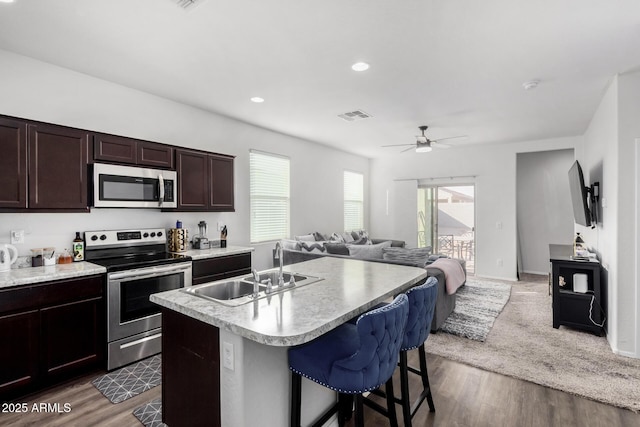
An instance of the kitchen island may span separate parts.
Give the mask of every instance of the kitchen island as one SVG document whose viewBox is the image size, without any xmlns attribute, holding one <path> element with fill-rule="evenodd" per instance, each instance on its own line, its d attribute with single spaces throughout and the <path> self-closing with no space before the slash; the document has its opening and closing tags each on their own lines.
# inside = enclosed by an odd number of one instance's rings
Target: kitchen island
<svg viewBox="0 0 640 427">
<path fill-rule="evenodd" d="M 151 295 L 151 301 L 163 306 L 163 419 L 171 427 L 205 422 L 209 425 L 240 426 L 268 425 L 285 426 L 289 424 L 290 380 L 287 357 L 288 347 L 306 343 L 401 292 L 423 281 L 427 276 L 426 270 L 414 267 L 329 257 L 325 257 L 285 267 L 285 271 L 323 278 L 315 283 L 278 292 L 240 306 L 229 306 L 177 290 Z M 308 424 L 335 401 L 335 393 L 310 381 L 303 381 L 303 424 Z"/>
</svg>

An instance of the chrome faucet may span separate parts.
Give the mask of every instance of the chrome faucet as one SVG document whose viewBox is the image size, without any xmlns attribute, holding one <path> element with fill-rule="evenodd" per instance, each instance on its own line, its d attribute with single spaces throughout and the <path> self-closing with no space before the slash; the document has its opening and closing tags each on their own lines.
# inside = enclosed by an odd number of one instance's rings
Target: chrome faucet
<svg viewBox="0 0 640 427">
<path fill-rule="evenodd" d="M 276 244 L 275 250 L 276 252 L 276 256 L 279 260 L 279 269 L 278 282 L 277 286 L 279 287 L 283 287 L 284 286 L 283 265 L 283 252 L 282 245 L 280 241 L 279 240 Z"/>
<path fill-rule="evenodd" d="M 253 281 L 253 291 L 252 298 L 257 299 L 259 291 L 259 275 L 256 269 L 252 269 Z"/>
</svg>

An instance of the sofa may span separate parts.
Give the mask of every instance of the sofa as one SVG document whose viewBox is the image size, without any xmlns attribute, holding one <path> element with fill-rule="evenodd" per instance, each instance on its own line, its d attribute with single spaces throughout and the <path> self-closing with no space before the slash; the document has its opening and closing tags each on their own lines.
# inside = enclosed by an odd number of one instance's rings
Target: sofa
<svg viewBox="0 0 640 427">
<path fill-rule="evenodd" d="M 427 276 L 437 277 L 438 283 L 438 294 L 431 332 L 437 332 L 455 307 L 456 294 L 447 294 L 446 289 L 445 273 L 439 268 L 429 266 L 443 255 L 431 254 L 431 247 L 409 249 L 405 247 L 405 242 L 400 240 L 371 238 L 367 236 L 363 239 L 361 234 L 353 234 L 354 239 L 349 243 L 340 242 L 334 239 L 327 239 L 328 236 L 317 233 L 312 233 L 308 235 L 300 236 L 290 240 L 281 240 L 283 261 L 283 265 L 290 265 L 326 256 L 403 265 L 423 267 L 427 270 Z M 280 261 L 274 247 L 273 254 L 273 267 L 279 266 Z M 458 260 L 466 275 L 466 264 L 464 260 Z"/>
</svg>

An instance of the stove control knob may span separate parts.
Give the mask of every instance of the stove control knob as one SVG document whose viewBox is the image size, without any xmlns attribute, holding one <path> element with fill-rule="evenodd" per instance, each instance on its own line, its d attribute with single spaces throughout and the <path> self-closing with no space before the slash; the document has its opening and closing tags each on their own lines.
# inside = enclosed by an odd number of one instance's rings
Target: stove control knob
<svg viewBox="0 0 640 427">
<path fill-rule="evenodd" d="M 150 236 L 152 237 L 152 238 L 156 236 L 156 233 L 155 232 L 151 232 Z"/>
<path fill-rule="evenodd" d="M 164 234 L 162 232 L 158 232 L 157 235 L 159 237 L 160 237 Z"/>
<path fill-rule="evenodd" d="M 94 241 L 98 240 L 98 236 L 96 235 L 92 235 L 91 238 L 92 241 Z"/>
<path fill-rule="evenodd" d="M 145 238 L 149 237 L 149 234 L 145 232 L 143 235 L 144 239 Z"/>
<path fill-rule="evenodd" d="M 104 241 L 105 240 L 107 239 L 107 236 L 104 234 L 100 236 L 100 240 Z"/>
</svg>

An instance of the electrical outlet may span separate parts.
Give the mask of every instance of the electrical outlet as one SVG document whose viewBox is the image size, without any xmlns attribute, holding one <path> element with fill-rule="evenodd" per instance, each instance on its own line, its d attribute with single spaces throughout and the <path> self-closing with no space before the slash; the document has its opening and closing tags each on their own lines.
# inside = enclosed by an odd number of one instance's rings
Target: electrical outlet
<svg viewBox="0 0 640 427">
<path fill-rule="evenodd" d="M 234 348 L 232 343 L 227 342 L 223 342 L 223 366 L 228 369 L 232 371 L 234 371 Z"/>
<path fill-rule="evenodd" d="M 503 226 L 501 221 L 497 221 L 499 222 L 496 222 L 496 229 L 502 229 L 502 225 Z"/>
<path fill-rule="evenodd" d="M 502 258 L 498 258 L 496 261 L 496 263 L 498 267 L 502 267 L 503 266 L 503 262 Z"/>
<path fill-rule="evenodd" d="M 11 244 L 23 244 L 24 242 L 24 230 L 12 230 L 10 236 Z"/>
</svg>

